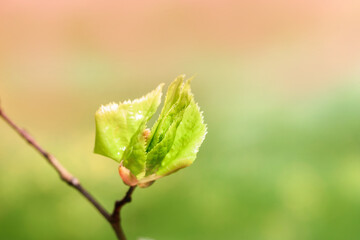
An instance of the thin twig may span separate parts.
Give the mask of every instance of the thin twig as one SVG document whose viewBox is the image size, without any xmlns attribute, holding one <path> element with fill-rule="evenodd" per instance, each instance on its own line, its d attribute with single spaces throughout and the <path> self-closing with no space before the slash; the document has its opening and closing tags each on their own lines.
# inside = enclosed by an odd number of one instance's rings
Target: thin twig
<svg viewBox="0 0 360 240">
<path fill-rule="evenodd" d="M 132 194 L 135 189 L 136 186 L 133 186 L 129 188 L 122 200 L 116 201 L 115 203 L 113 212 L 111 216 L 112 218 L 116 218 L 119 214 L 121 209 L 126 203 L 130 203 L 132 199 L 131 198 Z"/>
<path fill-rule="evenodd" d="M 62 166 L 58 160 L 52 155 L 43 149 L 35 140 L 26 130 L 19 127 L 8 117 L 0 106 L 0 116 L 24 139 L 42 155 L 47 161 L 57 172 L 62 180 L 80 192 L 100 213 L 111 225 L 115 232 L 118 239 L 122 240 L 126 240 L 126 238 L 120 224 L 121 220 L 120 215 L 120 211 L 123 206 L 127 203 L 131 201 L 131 195 L 135 188 L 136 187 L 130 187 L 123 199 L 115 202 L 114 209 L 111 216 L 107 211 L 85 188 L 81 185 L 77 178 L 72 175 L 66 168 Z"/>
<path fill-rule="evenodd" d="M 120 212 L 122 208 L 125 204 L 130 203 L 132 199 L 131 198 L 132 194 L 136 187 L 137 186 L 131 186 L 126 193 L 126 195 L 120 200 L 115 202 L 113 211 L 111 215 L 112 221 L 112 226 L 115 231 L 118 235 L 119 232 L 118 238 L 121 239 L 126 239 L 123 231 L 121 225 L 121 219 Z"/>
</svg>

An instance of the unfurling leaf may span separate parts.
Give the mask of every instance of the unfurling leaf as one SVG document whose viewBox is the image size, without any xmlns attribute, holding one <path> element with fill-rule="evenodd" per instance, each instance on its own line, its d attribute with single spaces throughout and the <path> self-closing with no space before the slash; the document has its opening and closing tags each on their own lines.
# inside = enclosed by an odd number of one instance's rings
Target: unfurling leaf
<svg viewBox="0 0 360 240">
<path fill-rule="evenodd" d="M 157 179 L 167 175 L 192 164 L 196 157 L 198 150 L 206 135 L 206 126 L 203 121 L 203 117 L 198 106 L 195 102 L 190 88 L 191 78 L 184 83 L 184 75 L 181 75 L 172 82 L 169 87 L 166 96 L 164 106 L 157 121 L 151 129 L 150 133 L 146 128 L 146 124 L 155 112 L 159 105 L 161 100 L 161 96 L 162 84 L 153 91 L 140 99 L 117 104 L 113 103 L 100 107 L 95 116 L 96 126 L 96 135 L 95 148 L 94 152 L 111 158 L 120 162 L 119 173 L 125 184 L 132 186 L 138 185 L 141 187 L 147 187 Z"/>
</svg>

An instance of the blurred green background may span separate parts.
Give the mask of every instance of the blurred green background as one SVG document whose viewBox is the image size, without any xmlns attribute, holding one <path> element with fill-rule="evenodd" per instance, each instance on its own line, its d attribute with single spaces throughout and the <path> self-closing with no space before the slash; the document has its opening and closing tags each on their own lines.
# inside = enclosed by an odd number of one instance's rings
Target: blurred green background
<svg viewBox="0 0 360 240">
<path fill-rule="evenodd" d="M 360 239 L 360 38 L 360 2 L 347 0 L 264 1 L 206 1 L 202 0 L 168 1 L 44 1 L 0 1 L 0 104 L 14 121 L 28 130 L 44 148 L 55 155 L 107 209 L 111 209 L 115 199 L 120 199 L 127 189 L 118 175 L 116 162 L 92 153 L 94 142 L 94 113 L 101 104 L 140 97 L 162 82 L 168 84 L 179 74 L 196 75 L 192 89 L 208 123 L 208 135 L 193 166 L 158 181 L 148 189 L 136 189 L 132 203 L 123 209 L 123 226 L 130 239 L 148 238 L 158 240 L 173 239 L 238 239 L 251 240 Z M 0 120 L 0 239 L 116 239 L 109 225 L 78 193 L 61 182 L 54 170 L 7 125 Z"/>
</svg>

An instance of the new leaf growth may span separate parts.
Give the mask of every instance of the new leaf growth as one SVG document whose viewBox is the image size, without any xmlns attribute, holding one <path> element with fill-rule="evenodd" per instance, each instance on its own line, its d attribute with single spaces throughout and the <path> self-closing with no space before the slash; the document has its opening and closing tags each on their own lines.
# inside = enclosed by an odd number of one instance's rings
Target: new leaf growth
<svg viewBox="0 0 360 240">
<path fill-rule="evenodd" d="M 132 186 L 138 185 L 141 187 L 147 187 L 155 180 L 192 164 L 196 157 L 198 150 L 206 135 L 206 126 L 203 121 L 203 117 L 198 106 L 195 102 L 190 87 L 191 79 L 184 81 L 185 76 L 181 75 L 174 80 L 170 85 L 166 94 L 164 106 L 157 121 L 151 129 L 150 134 L 146 125 L 157 109 L 161 101 L 162 90 L 163 84 L 160 84 L 156 89 L 139 99 L 126 101 L 118 104 L 112 103 L 101 107 L 95 114 L 96 130 L 96 136 L 94 152 L 109 157 L 120 163 L 119 172 L 125 184 Z"/>
</svg>

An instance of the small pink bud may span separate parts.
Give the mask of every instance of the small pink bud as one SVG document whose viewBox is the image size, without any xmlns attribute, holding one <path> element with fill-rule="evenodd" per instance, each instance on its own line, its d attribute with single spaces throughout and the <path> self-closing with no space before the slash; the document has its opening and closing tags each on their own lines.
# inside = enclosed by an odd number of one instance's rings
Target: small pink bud
<svg viewBox="0 0 360 240">
<path fill-rule="evenodd" d="M 149 130 L 148 128 L 144 130 L 143 133 L 143 134 L 145 141 L 147 141 L 149 137 L 151 132 L 150 133 L 150 128 Z"/>
<path fill-rule="evenodd" d="M 137 180 L 136 176 L 133 175 L 130 171 L 130 170 L 125 167 L 121 164 L 118 169 L 119 171 L 120 176 L 125 184 L 129 186 L 136 186 L 138 184 L 138 180 Z"/>
</svg>

